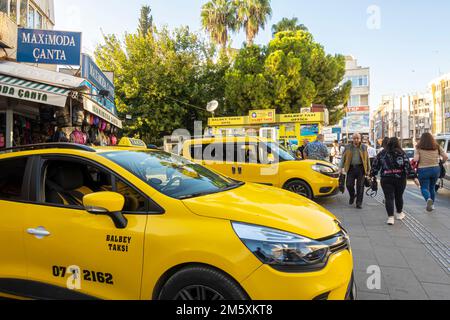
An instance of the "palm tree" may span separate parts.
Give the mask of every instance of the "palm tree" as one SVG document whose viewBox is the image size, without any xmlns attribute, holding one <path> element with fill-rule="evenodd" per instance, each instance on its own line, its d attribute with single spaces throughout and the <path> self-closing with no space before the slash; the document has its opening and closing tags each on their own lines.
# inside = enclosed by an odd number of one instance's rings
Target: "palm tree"
<svg viewBox="0 0 450 320">
<path fill-rule="evenodd" d="M 308 31 L 308 28 L 304 25 L 303 24 L 299 24 L 299 22 L 298 18 L 294 17 L 292 19 L 286 18 L 284 18 L 276 24 L 275 23 L 272 27 L 272 32 L 273 36 L 278 33 L 284 31 L 296 31 L 300 30 L 304 31 Z"/>
<path fill-rule="evenodd" d="M 243 27 L 245 29 L 247 41 L 247 44 L 252 45 L 256 36 L 259 33 L 260 29 L 264 29 L 266 24 L 268 20 L 272 15 L 272 11 L 271 7 L 270 0 L 234 0 L 237 12 L 237 24 L 239 28 Z"/>
<path fill-rule="evenodd" d="M 229 32 L 235 30 L 236 22 L 235 18 L 236 12 L 231 0 L 212 0 L 202 6 L 201 19 L 203 28 L 208 32 L 213 42 L 222 46 L 222 49 L 225 50 L 229 39 Z"/>
</svg>

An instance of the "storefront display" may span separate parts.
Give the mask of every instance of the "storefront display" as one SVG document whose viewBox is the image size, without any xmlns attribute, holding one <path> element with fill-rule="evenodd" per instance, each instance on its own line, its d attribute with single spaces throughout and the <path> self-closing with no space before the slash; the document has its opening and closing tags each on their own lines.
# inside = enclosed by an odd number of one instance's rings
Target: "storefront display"
<svg viewBox="0 0 450 320">
<path fill-rule="evenodd" d="M 86 145 L 109 146 L 117 144 L 117 137 L 122 126 L 121 121 L 114 115 L 87 97 L 83 93 L 86 81 L 80 78 L 63 75 L 53 72 L 52 74 L 33 67 L 16 64 L 0 62 L 0 79 L 1 83 L 0 98 L 0 148 L 50 142 L 69 142 Z M 21 76 L 33 74 L 33 81 L 19 78 L 12 74 L 13 69 Z M 34 76 L 38 74 L 44 75 L 46 83 L 39 83 Z M 69 82 L 77 86 L 71 90 L 62 86 Z M 62 83 L 48 84 L 49 78 L 58 81 Z M 27 95 L 21 93 L 26 86 Z M 2 67 L 7 75 L 2 75 Z"/>
</svg>

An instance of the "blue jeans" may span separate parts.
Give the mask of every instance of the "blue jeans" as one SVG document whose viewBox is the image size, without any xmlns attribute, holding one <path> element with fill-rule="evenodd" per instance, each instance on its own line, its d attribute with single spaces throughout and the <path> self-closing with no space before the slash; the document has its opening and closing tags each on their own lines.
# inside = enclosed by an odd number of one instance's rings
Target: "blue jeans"
<svg viewBox="0 0 450 320">
<path fill-rule="evenodd" d="M 435 188 L 439 178 L 441 172 L 440 167 L 433 167 L 429 168 L 422 168 L 418 170 L 418 176 L 420 183 L 421 187 L 421 191 L 425 201 L 431 200 L 435 201 L 436 195 L 436 190 Z"/>
</svg>

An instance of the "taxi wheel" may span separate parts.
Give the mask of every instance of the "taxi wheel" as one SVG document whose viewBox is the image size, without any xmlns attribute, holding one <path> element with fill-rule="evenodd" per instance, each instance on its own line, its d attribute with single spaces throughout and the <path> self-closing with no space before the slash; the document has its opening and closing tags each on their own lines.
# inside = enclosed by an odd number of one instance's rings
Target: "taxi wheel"
<svg viewBox="0 0 450 320">
<path fill-rule="evenodd" d="M 243 300 L 248 300 L 247 296 L 243 291 L 232 279 L 218 271 L 211 268 L 200 266 L 193 266 L 181 270 L 171 277 L 164 286 L 159 296 L 159 300 L 182 300 L 203 301 L 226 300 L 236 301 Z"/>
<path fill-rule="evenodd" d="M 285 190 L 293 192 L 297 194 L 305 197 L 311 200 L 313 200 L 313 193 L 309 185 L 305 182 L 301 180 L 295 180 L 286 184 L 284 187 Z"/>
</svg>

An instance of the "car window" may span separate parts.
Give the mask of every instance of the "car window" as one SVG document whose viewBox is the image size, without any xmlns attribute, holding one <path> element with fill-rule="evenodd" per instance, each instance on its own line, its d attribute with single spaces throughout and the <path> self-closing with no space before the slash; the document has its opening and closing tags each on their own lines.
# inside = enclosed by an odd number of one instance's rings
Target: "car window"
<svg viewBox="0 0 450 320">
<path fill-rule="evenodd" d="M 213 144 L 191 145 L 191 158 L 198 161 L 208 161 L 225 162 L 225 156 L 224 145 L 220 143 L 213 143 Z"/>
<path fill-rule="evenodd" d="M 258 163 L 258 144 L 256 143 L 240 143 L 236 144 L 236 153 L 237 163 L 256 164 Z"/>
<path fill-rule="evenodd" d="M 242 185 L 233 180 L 226 178 L 203 167 L 178 156 L 164 152 L 146 151 L 119 152 L 108 152 L 101 155 L 121 166 L 158 191 L 166 195 L 176 199 L 184 199 L 224 191 Z"/>
<path fill-rule="evenodd" d="M 112 177 L 110 173 L 89 163 L 85 163 L 77 161 L 63 160 L 47 160 L 43 168 L 42 183 L 44 192 L 41 196 L 42 201 L 48 204 L 74 206 L 77 207 L 83 207 L 83 197 L 92 193 L 106 191 L 113 191 L 112 181 Z"/>
<path fill-rule="evenodd" d="M 130 186 L 120 178 L 116 178 L 116 185 L 115 192 L 116 192 L 124 196 L 125 200 L 125 204 L 124 206 L 123 213 L 127 213 L 146 212 L 147 210 L 147 200 L 145 196 L 140 192 L 136 189 Z"/>
<path fill-rule="evenodd" d="M 26 158 L 15 158 L 7 160 L 0 160 L 0 199 L 5 200 L 9 200 L 18 201 L 25 200 L 23 196 L 23 182 L 28 159 Z"/>
</svg>

